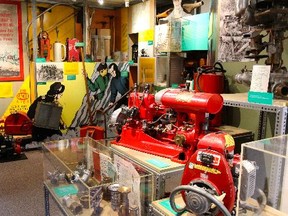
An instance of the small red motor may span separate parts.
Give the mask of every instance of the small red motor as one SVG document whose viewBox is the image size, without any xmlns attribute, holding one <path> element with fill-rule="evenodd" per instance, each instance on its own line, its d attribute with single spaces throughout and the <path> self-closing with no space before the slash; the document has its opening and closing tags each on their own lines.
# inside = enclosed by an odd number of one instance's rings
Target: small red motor
<svg viewBox="0 0 288 216">
<path fill-rule="evenodd" d="M 13 113 L 6 117 L 5 121 L 4 122 L 4 133 L 7 135 L 25 135 L 32 134 L 32 122 L 25 112 L 17 112 L 15 113 Z"/>
<path fill-rule="evenodd" d="M 232 212 L 235 203 L 236 193 L 233 176 L 231 170 L 234 163 L 234 149 L 235 145 L 234 140 L 231 136 L 222 132 L 214 132 L 206 135 L 198 142 L 197 149 L 187 162 L 183 173 L 181 186 L 178 187 L 171 193 L 170 200 L 172 208 L 177 212 L 182 212 L 183 210 L 187 210 L 197 215 L 222 215 L 220 211 Z M 175 195 L 179 192 L 181 192 L 186 205 L 184 209 L 178 209 L 175 204 Z M 216 206 L 211 205 L 213 202 Z"/>
</svg>

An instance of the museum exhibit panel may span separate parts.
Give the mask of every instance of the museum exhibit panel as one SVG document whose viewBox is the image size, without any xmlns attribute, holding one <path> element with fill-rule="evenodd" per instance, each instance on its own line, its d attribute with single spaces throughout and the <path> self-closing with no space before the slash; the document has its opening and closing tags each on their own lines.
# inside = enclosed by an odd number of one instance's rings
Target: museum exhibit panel
<svg viewBox="0 0 288 216">
<path fill-rule="evenodd" d="M 90 216 L 101 215 L 136 216 L 211 215 L 215 216 L 256 215 L 288 215 L 287 197 L 288 155 L 287 146 L 288 86 L 286 65 L 288 60 L 287 48 L 288 2 L 281 0 L 72 0 L 0 0 L 0 156 L 1 182 L 0 215 L 49 215 Z"/>
</svg>

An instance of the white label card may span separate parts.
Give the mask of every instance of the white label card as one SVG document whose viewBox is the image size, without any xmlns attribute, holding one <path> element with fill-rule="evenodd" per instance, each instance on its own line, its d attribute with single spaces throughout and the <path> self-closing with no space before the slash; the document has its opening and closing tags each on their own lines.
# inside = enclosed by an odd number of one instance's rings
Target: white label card
<svg viewBox="0 0 288 216">
<path fill-rule="evenodd" d="M 268 88 L 270 74 L 271 66 L 269 65 L 254 65 L 253 67 L 252 76 L 251 80 L 250 91 L 255 92 L 267 92 Z"/>
</svg>

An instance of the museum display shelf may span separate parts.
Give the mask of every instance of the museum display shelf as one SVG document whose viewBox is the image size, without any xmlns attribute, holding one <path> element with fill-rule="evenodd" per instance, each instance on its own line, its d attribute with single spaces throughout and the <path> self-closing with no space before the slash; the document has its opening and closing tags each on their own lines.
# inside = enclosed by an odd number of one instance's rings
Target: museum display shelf
<svg viewBox="0 0 288 216">
<path fill-rule="evenodd" d="M 221 94 L 224 100 L 224 106 L 236 107 L 261 111 L 265 113 L 269 112 L 271 113 L 275 113 L 275 119 L 276 117 L 275 123 L 274 136 L 286 134 L 287 112 L 287 108 L 288 100 L 274 99 L 272 105 L 253 103 L 248 102 L 248 93 L 235 93 L 233 94 Z M 263 138 L 265 138 L 265 133 L 261 132 L 266 124 L 265 119 L 260 119 L 259 122 L 259 127 L 260 135 L 258 135 L 258 137 Z"/>
</svg>

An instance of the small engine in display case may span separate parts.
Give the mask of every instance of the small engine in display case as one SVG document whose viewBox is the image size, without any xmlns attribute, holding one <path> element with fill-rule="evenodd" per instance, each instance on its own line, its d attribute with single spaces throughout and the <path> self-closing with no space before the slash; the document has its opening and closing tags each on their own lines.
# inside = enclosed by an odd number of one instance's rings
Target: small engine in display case
<svg viewBox="0 0 288 216">
<path fill-rule="evenodd" d="M 88 136 L 84 138 L 76 138 L 68 140 L 62 140 L 47 142 L 43 145 L 44 159 L 43 157 L 44 169 L 44 180 L 45 192 L 50 194 L 60 205 L 60 208 L 69 215 L 129 215 L 145 215 L 147 212 L 147 207 L 151 201 L 153 194 L 152 189 L 153 181 L 152 174 L 137 165 L 114 153 L 111 149 L 106 146 L 109 141 L 105 140 L 94 140 Z M 46 215 L 49 215 L 49 203 L 45 199 L 46 207 Z"/>
<path fill-rule="evenodd" d="M 288 190 L 288 181 L 287 177 L 288 171 L 288 154 L 287 149 L 288 139 L 287 135 L 283 135 L 266 139 L 245 143 L 242 146 L 241 154 L 242 158 L 242 162 L 240 168 L 241 173 L 238 186 L 238 190 L 237 211 L 238 215 L 288 215 L 288 205 L 287 207 L 288 200 L 287 196 Z"/>
</svg>

